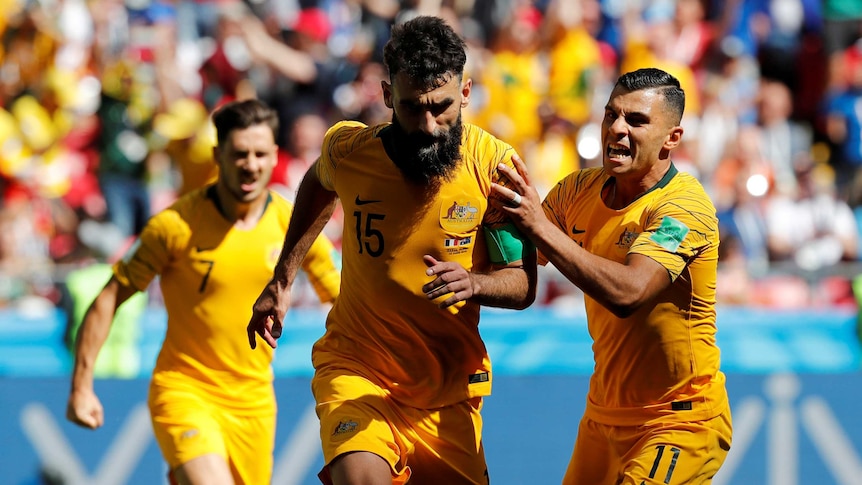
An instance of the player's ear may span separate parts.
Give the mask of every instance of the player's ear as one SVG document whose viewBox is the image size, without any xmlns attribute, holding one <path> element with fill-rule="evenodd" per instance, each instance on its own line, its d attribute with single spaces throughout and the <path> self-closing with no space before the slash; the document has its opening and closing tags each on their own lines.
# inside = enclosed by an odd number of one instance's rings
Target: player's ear
<svg viewBox="0 0 862 485">
<path fill-rule="evenodd" d="M 462 82 L 461 91 L 461 97 L 462 95 L 461 104 L 461 108 L 465 108 L 469 105 L 469 101 L 472 88 L 472 78 L 467 78 Z"/>
<path fill-rule="evenodd" d="M 381 86 L 383 93 L 383 99 L 386 106 L 391 109 L 393 108 L 392 97 L 392 88 L 391 84 L 384 80 L 381 81 Z"/>
<path fill-rule="evenodd" d="M 667 137 L 665 140 L 664 147 L 665 149 L 670 150 L 674 149 L 679 146 L 682 140 L 684 129 L 680 126 L 675 126 L 669 130 Z"/>
</svg>

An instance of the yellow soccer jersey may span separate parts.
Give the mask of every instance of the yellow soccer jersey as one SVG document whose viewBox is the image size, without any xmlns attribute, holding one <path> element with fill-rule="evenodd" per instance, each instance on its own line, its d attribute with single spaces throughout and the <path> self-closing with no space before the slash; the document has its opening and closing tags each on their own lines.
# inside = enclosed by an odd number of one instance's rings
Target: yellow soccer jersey
<svg viewBox="0 0 862 485">
<path fill-rule="evenodd" d="M 262 217 L 254 229 L 240 231 L 222 216 L 206 189 L 199 189 L 179 199 L 172 206 L 151 218 L 142 232 L 138 241 L 125 259 L 115 264 L 114 273 L 122 283 L 143 291 L 158 274 L 168 316 L 167 331 L 154 371 L 153 382 L 165 387 L 185 386 L 199 390 L 215 401 L 230 408 L 251 410 L 272 399 L 271 372 L 272 349 L 264 345 L 254 351 L 248 348 L 246 326 L 259 291 L 269 282 L 279 255 L 292 210 L 291 203 L 273 192 Z M 333 301 L 339 292 L 340 276 L 332 261 L 333 246 L 324 238 L 317 238 L 303 264 L 322 301 Z"/>
<path fill-rule="evenodd" d="M 715 299 L 719 236 L 714 207 L 697 179 L 672 167 L 657 186 L 624 209 L 612 211 L 601 200 L 601 189 L 609 179 L 600 167 L 577 171 L 564 179 L 547 195 L 543 205 L 548 218 L 580 245 L 592 253 L 622 264 L 629 252 L 646 255 L 666 267 L 672 283 L 655 301 L 628 318 L 620 319 L 587 295 L 586 304 L 589 331 L 594 341 L 595 369 L 591 380 L 586 416 L 600 423 L 625 426 L 642 424 L 653 419 L 686 420 L 710 419 L 728 407 L 724 376 L 719 369 L 720 351 L 716 344 Z M 540 254 L 540 264 L 547 260 Z"/>
<path fill-rule="evenodd" d="M 391 391 L 395 400 L 417 408 L 434 408 L 491 393 L 491 368 L 489 358 L 478 331 L 479 305 L 468 300 L 443 311 L 436 306 L 442 299 L 429 302 L 421 287 L 433 279 L 425 274 L 423 255 L 428 254 L 440 260 L 458 262 L 468 270 L 488 260 L 480 225 L 502 222 L 504 216 L 487 204 L 491 183 L 498 180 L 497 165 L 502 162 L 511 166 L 512 148 L 474 125 L 464 123 L 462 158 L 452 178 L 436 192 L 426 191 L 408 182 L 386 153 L 380 135 L 389 123 L 369 127 L 357 122 L 339 122 L 327 132 L 320 161 L 315 166 L 322 184 L 339 195 L 344 211 L 342 292 L 328 316 L 326 333 L 313 347 L 314 368 L 335 367 L 358 373 Z"/>
</svg>

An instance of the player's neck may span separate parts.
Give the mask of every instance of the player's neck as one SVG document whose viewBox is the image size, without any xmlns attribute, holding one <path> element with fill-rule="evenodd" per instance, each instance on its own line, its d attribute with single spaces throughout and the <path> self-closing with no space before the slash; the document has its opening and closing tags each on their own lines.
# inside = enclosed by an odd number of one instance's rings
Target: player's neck
<svg viewBox="0 0 862 485">
<path fill-rule="evenodd" d="M 239 229 L 249 229 L 255 227 L 262 216 L 271 199 L 271 194 L 267 191 L 259 197 L 252 201 L 248 202 L 239 201 L 223 188 L 216 185 L 208 189 L 208 195 L 211 199 L 219 213 L 229 222 Z"/>
</svg>

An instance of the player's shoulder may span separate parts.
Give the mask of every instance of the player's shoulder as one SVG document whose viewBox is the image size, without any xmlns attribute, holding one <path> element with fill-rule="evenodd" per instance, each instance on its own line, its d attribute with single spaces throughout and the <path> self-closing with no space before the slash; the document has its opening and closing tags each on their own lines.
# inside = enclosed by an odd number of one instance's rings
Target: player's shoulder
<svg viewBox="0 0 862 485">
<path fill-rule="evenodd" d="M 492 163 L 496 168 L 496 164 L 502 161 L 510 159 L 515 152 L 511 145 L 500 139 L 478 126 L 470 123 L 463 123 L 462 142 L 462 153 L 466 159 L 474 161 L 478 163 Z"/>
<path fill-rule="evenodd" d="M 675 172 L 667 184 L 669 191 L 676 195 L 683 195 L 695 198 L 708 198 L 707 192 L 699 180 L 692 174 L 688 172 L 677 170 L 674 166 L 670 169 Z"/>
<path fill-rule="evenodd" d="M 333 146 L 337 145 L 343 148 L 346 146 L 360 147 L 369 141 L 374 139 L 381 129 L 390 123 L 369 126 L 359 121 L 345 120 L 334 123 L 327 131 L 324 140 L 324 146 Z"/>
<path fill-rule="evenodd" d="M 493 135 L 493 134 L 474 124 L 466 122 L 462 124 L 463 129 L 462 138 L 463 144 L 465 148 L 481 148 L 487 145 L 496 145 L 511 148 L 511 145 Z"/>
<path fill-rule="evenodd" d="M 150 219 L 150 223 L 158 223 L 170 225 L 186 221 L 190 218 L 200 213 L 204 205 L 210 203 L 208 200 L 207 191 L 210 187 L 209 186 L 193 190 L 179 197 L 167 207 L 157 213 Z"/>
<path fill-rule="evenodd" d="M 279 212 L 284 213 L 289 213 L 293 211 L 294 204 L 282 194 L 275 190 L 269 188 L 269 197 L 268 206 Z"/>
<path fill-rule="evenodd" d="M 652 191 L 654 199 L 650 203 L 651 207 L 660 215 L 670 215 L 680 220 L 684 220 L 691 224 L 704 225 L 700 230 L 714 229 L 717 223 L 715 206 L 708 194 L 698 179 L 693 175 L 684 171 L 678 171 L 672 166 L 672 175 L 660 191 Z"/>
<path fill-rule="evenodd" d="M 571 194 L 583 192 L 590 189 L 600 190 L 602 186 L 608 178 L 602 167 L 589 167 L 576 170 L 561 179 L 554 188 L 554 191 L 565 194 Z"/>
<path fill-rule="evenodd" d="M 326 135 L 330 137 L 344 137 L 354 135 L 368 128 L 368 125 L 358 121 L 350 120 L 342 120 L 331 125 L 327 131 Z"/>
<path fill-rule="evenodd" d="M 345 120 L 336 123 L 329 128 L 324 138 L 322 150 L 322 158 L 335 165 L 342 159 L 346 158 L 370 143 L 376 143 L 380 131 L 390 124 L 384 123 L 372 126 L 357 121 Z"/>
</svg>

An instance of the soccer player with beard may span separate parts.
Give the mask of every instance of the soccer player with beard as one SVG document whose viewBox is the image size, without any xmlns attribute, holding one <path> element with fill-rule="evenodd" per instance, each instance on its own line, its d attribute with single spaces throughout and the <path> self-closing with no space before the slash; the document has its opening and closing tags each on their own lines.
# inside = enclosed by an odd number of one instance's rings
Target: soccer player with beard
<svg viewBox="0 0 862 485">
<path fill-rule="evenodd" d="M 660 69 L 648 68 L 622 74 L 609 96 L 602 125 L 603 166 L 578 170 L 563 179 L 541 200 L 521 160 L 516 160 L 517 171 L 500 167 L 523 200 L 517 208 L 495 202 L 513 197 L 511 189 L 494 185 L 494 206 L 507 213 L 538 246 L 540 263 L 550 262 L 584 292 L 588 327 L 593 340 L 595 368 L 564 485 L 709 484 L 726 458 L 732 440 L 731 414 L 716 338 L 716 286 L 719 237 L 716 210 L 701 184 L 693 176 L 677 170 L 670 156 L 681 140 L 685 95 L 678 80 Z"/>
<path fill-rule="evenodd" d="M 220 172 L 216 184 L 189 193 L 150 220 L 126 258 L 113 266 L 114 274 L 87 312 L 77 337 L 76 356 L 66 417 L 78 425 L 95 429 L 105 422 L 102 406 L 94 391 L 93 367 L 99 351 L 106 338 L 117 308 L 136 292 L 143 291 L 158 274 L 168 317 L 166 335 L 153 372 L 148 400 L 155 436 L 170 470 L 172 484 L 262 484 L 270 482 L 275 434 L 276 406 L 272 380 L 272 349 L 250 352 L 244 343 L 242 322 L 247 318 L 259 288 L 270 280 L 292 212 L 292 203 L 266 188 L 277 161 L 276 136 L 279 124 L 276 112 L 257 100 L 228 103 L 213 114 L 218 145 L 212 150 Z M 340 275 L 332 260 L 334 247 L 322 237 L 315 239 L 302 263 L 322 302 L 333 302 L 339 292 Z"/>
<path fill-rule="evenodd" d="M 385 104 L 393 110 L 392 122 L 370 127 L 350 120 L 333 125 L 326 135 L 321 156 L 306 174 L 298 192 L 296 207 L 273 278 L 258 298 L 248 328 L 249 343 L 254 349 L 257 335 L 274 348 L 289 305 L 289 289 L 306 249 L 328 220 L 338 198 L 344 207 L 342 293 L 328 314 L 326 334 L 314 344 L 312 389 L 316 400 L 325 464 L 319 476 L 327 484 L 439 484 L 487 484 L 488 477 L 481 436 L 483 397 L 491 393 L 492 367 L 478 328 L 481 305 L 522 309 L 535 299 L 535 251 L 488 200 L 492 183 L 503 183 L 497 165 L 512 163 L 513 148 L 475 126 L 461 123 L 461 109 L 468 104 L 472 82 L 462 77 L 466 56 L 464 42 L 438 17 L 419 17 L 394 27 L 383 54 L 390 80 L 382 82 Z"/>
</svg>

